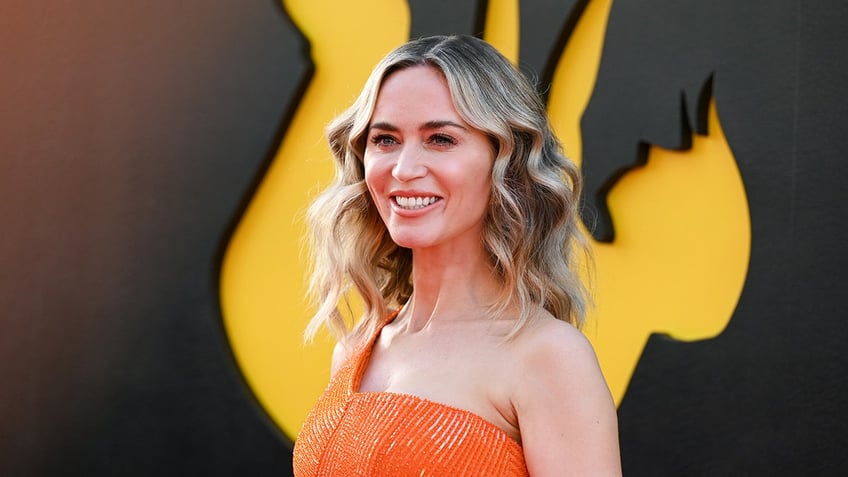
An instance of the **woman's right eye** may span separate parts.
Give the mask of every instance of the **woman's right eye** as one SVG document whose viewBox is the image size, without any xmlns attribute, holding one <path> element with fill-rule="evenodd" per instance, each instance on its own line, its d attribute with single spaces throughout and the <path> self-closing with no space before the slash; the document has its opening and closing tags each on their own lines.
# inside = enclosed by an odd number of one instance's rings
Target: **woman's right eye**
<svg viewBox="0 0 848 477">
<path fill-rule="evenodd" d="M 398 143 L 398 142 L 393 136 L 385 134 L 374 135 L 371 139 L 371 143 L 379 147 L 385 147 L 394 145 Z"/>
</svg>

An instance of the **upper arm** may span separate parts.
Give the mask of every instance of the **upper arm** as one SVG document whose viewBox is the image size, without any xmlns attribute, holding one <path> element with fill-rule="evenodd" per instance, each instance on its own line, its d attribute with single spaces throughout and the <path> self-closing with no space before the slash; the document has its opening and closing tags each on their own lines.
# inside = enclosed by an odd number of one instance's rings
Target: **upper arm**
<svg viewBox="0 0 848 477">
<path fill-rule="evenodd" d="M 590 343 L 578 330 L 559 322 L 554 328 L 541 333 L 533 339 L 533 345 L 523 357 L 522 369 L 516 382 L 514 400 L 526 462 L 531 476 L 564 475 L 621 476 L 621 470 L 616 409 Z"/>
</svg>

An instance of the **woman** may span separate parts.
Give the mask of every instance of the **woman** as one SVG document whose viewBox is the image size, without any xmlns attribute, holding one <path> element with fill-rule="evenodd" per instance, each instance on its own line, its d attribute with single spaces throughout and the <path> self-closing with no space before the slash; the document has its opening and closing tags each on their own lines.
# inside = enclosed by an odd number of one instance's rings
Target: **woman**
<svg viewBox="0 0 848 477">
<path fill-rule="evenodd" d="M 314 270 L 311 286 L 319 308 L 307 331 L 308 337 L 324 324 L 340 337 L 333 356 L 331 383 L 303 425 L 294 450 L 295 475 L 533 475 L 620 475 L 615 409 L 590 344 L 577 329 L 583 318 L 584 290 L 572 266 L 572 249 L 581 244 L 575 224 L 580 174 L 564 156 L 533 87 L 502 55 L 482 40 L 465 36 L 425 38 L 407 43 L 387 55 L 376 67 L 357 101 L 328 127 L 328 137 L 336 166 L 336 180 L 310 208 Z M 362 299 L 364 314 L 354 326 L 348 326 L 337 308 L 352 286 Z"/>
</svg>

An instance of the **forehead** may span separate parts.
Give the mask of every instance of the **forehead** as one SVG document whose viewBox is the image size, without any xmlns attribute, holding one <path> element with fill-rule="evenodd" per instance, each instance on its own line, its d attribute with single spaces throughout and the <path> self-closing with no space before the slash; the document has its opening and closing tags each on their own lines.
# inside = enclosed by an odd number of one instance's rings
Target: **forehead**
<svg viewBox="0 0 848 477">
<path fill-rule="evenodd" d="M 456 110 L 445 78 L 441 71 L 434 67 L 425 65 L 420 65 L 402 69 L 392 73 L 384 80 L 379 90 L 371 121 L 386 119 L 385 116 L 402 117 L 426 115 L 445 116 L 439 119 L 459 119 L 459 115 Z"/>
</svg>

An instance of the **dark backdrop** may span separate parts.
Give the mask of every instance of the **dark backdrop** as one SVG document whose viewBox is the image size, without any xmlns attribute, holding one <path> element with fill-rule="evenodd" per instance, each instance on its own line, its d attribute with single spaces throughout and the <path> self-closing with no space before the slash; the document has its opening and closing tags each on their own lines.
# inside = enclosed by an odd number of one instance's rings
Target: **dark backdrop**
<svg viewBox="0 0 848 477">
<path fill-rule="evenodd" d="M 290 444 L 255 402 L 234 363 L 223 330 L 218 302 L 218 267 L 227 238 L 273 154 L 310 73 L 309 48 L 277 2 L 201 1 L 134 3 L 93 1 L 52 5 L 14 0 L 0 4 L 0 409 L 0 475 L 290 475 Z M 728 141 L 740 167 L 750 202 L 753 240 L 749 277 L 728 331 L 712 341 L 684 344 L 657 335 L 649 341 L 620 409 L 623 463 L 626 475 L 833 475 L 845 468 L 846 330 L 840 297 L 847 277 L 844 178 L 848 177 L 845 86 L 846 8 L 840 1 L 614 1 L 598 81 L 583 122 L 588 211 L 599 216 L 596 238 L 614 241 L 615 225 L 605 212 L 605 194 L 623 172 L 644 160 L 645 143 L 685 149 L 691 131 L 705 133 L 706 99 L 714 95 Z M 521 65 L 539 72 L 543 89 L 586 1 L 521 0 Z M 446 32 L 480 33 L 486 1 L 411 1 L 413 35 Z M 455 14 L 446 21 L 441 8 L 450 6 Z"/>
<path fill-rule="evenodd" d="M 255 402 L 231 357 L 218 306 L 218 268 L 226 239 L 247 197 L 276 149 L 288 115 L 309 75 L 308 46 L 277 3 L 216 0 L 169 2 L 32 2 L 17 0 L 0 5 L 0 228 L 0 378 L 0 475 L 290 475 L 290 445 Z"/>
</svg>

